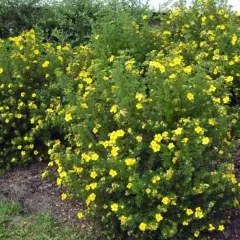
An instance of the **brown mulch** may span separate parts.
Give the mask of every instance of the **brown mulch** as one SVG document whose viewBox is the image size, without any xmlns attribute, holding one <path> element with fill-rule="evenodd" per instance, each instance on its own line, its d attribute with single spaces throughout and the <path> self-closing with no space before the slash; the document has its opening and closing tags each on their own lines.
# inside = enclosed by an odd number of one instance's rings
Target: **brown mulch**
<svg viewBox="0 0 240 240">
<path fill-rule="evenodd" d="M 84 209 L 84 205 L 82 203 L 68 200 L 64 201 L 61 200 L 61 195 L 64 191 L 63 188 L 56 185 L 55 182 L 47 179 L 42 179 L 41 174 L 47 167 L 44 163 L 39 163 L 37 164 L 32 164 L 26 167 L 13 170 L 0 178 L 0 200 L 5 200 L 18 201 L 22 204 L 23 208 L 23 214 L 31 214 L 50 213 L 53 218 L 58 221 L 68 225 L 78 225 L 90 227 L 87 221 L 78 219 L 77 214 L 80 210 Z"/>
</svg>

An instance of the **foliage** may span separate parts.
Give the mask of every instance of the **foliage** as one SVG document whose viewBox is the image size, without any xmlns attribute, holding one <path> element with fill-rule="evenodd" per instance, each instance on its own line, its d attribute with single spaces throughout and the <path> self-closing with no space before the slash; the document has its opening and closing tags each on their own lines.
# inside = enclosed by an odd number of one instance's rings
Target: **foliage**
<svg viewBox="0 0 240 240">
<path fill-rule="evenodd" d="M 239 116 L 235 107 L 237 103 L 231 102 L 232 95 L 239 78 L 237 70 L 239 52 L 239 29 L 235 27 L 238 21 L 238 15 L 230 10 L 217 5 L 214 0 L 202 1 L 198 0 L 189 8 L 184 7 L 166 12 L 159 27 L 148 27 L 140 25 L 138 33 L 131 25 L 133 19 L 121 16 L 114 22 L 106 25 L 109 31 L 93 36 L 92 48 L 96 55 L 89 68 L 83 68 L 79 75 L 79 88 L 77 92 L 69 95 L 69 104 L 65 106 L 64 121 L 69 130 L 67 147 L 59 140 L 52 144 L 51 158 L 58 166 L 59 177 L 57 183 L 68 187 L 68 192 L 62 195 L 63 201 L 68 197 L 84 199 L 88 208 L 85 214 L 93 216 L 102 222 L 111 237 L 115 234 L 114 238 L 125 238 L 129 235 L 142 239 L 170 239 L 175 236 L 181 239 L 201 236 L 202 232 L 223 231 L 227 221 L 226 216 L 231 209 L 238 206 L 239 192 L 239 185 L 234 172 L 234 156 L 236 152 L 237 138 L 236 133 Z M 142 45 L 146 30 L 152 34 L 148 45 Z M 143 57 L 139 57 L 132 49 L 137 50 L 139 46 L 143 46 Z M 121 32 L 118 44 L 114 35 L 118 28 Z M 130 45 L 124 44 L 127 39 L 124 34 L 129 37 Z M 79 212 L 79 218 L 83 217 L 84 213 Z M 142 17 L 147 22 L 147 15 Z"/>
<path fill-rule="evenodd" d="M 0 166 L 15 164 L 22 164 L 36 159 L 43 160 L 47 152 L 46 144 L 50 139 L 61 138 L 65 130 L 61 129 L 61 125 L 57 119 L 52 120 L 55 111 L 59 111 L 60 106 L 64 106 L 66 100 L 63 95 L 64 89 L 68 80 L 68 72 L 72 61 L 75 57 L 77 60 L 74 67 L 76 71 L 84 66 L 84 60 L 88 54 L 87 48 L 79 47 L 73 51 L 69 45 L 61 46 L 62 45 L 55 46 L 50 43 L 42 43 L 41 36 L 35 34 L 34 29 L 15 37 L 11 37 L 6 41 L 1 41 L 0 50 L 1 48 L 0 59 L 0 89 L 1 87 L 0 97 Z M 65 77 L 61 78 L 62 74 Z"/>
<path fill-rule="evenodd" d="M 15 35 L 19 34 L 23 31 L 26 30 L 30 30 L 37 21 L 41 18 L 43 13 L 40 4 L 40 0 L 2 0 L 0 4 L 0 38 L 6 38 L 10 36 L 11 35 Z"/>
<path fill-rule="evenodd" d="M 53 43 L 43 42 L 40 36 L 36 36 L 33 30 L 1 43 L 0 68 L 1 91 L 0 96 L 0 151 L 2 164 L 13 162 L 23 163 L 33 158 L 35 154 L 49 154 L 51 158 L 50 166 L 56 164 L 58 168 L 57 184 L 66 186 L 68 191 L 62 194 L 62 201 L 69 197 L 85 200 L 87 207 L 86 213 L 79 212 L 79 218 L 89 215 L 102 222 L 109 236 L 126 239 L 127 235 L 143 239 L 153 239 L 190 238 L 202 236 L 202 232 L 223 231 L 227 221 L 226 216 L 233 207 L 238 207 L 239 187 L 234 168 L 234 158 L 239 140 L 239 49 L 240 40 L 239 15 L 228 8 L 224 1 L 206 0 L 195 0 L 192 6 L 187 9 L 181 0 L 178 8 L 160 14 L 161 24 L 155 27 L 148 24 L 151 15 L 133 16 L 130 11 L 124 13 L 121 7 L 106 6 L 106 14 L 100 11 L 91 36 L 91 41 L 88 45 L 72 48 L 67 44 L 55 46 Z"/>
<path fill-rule="evenodd" d="M 44 38 L 48 41 L 62 43 L 66 42 L 71 43 L 75 46 L 89 41 L 92 30 L 93 23 L 102 21 L 102 17 L 106 15 L 110 16 L 110 12 L 115 13 L 119 11 L 124 11 L 129 13 L 133 16 L 139 18 L 143 13 L 148 11 L 147 5 L 141 4 L 141 1 L 132 0 L 130 1 L 125 1 L 115 0 L 107 1 L 105 5 L 102 1 L 86 0 L 63 0 L 59 1 L 55 0 L 48 1 L 38 0 L 3 0 L 0 4 L 0 38 L 4 39 L 10 36 L 15 36 L 24 31 L 36 28 L 43 33 Z"/>
</svg>

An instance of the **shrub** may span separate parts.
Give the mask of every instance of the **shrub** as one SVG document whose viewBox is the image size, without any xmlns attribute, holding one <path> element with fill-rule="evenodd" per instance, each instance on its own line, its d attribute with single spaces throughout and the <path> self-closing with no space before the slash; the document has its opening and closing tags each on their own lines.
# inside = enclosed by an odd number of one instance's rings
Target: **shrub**
<svg viewBox="0 0 240 240">
<path fill-rule="evenodd" d="M 55 117 L 55 111 L 60 111 L 66 100 L 63 93 L 69 91 L 76 86 L 70 80 L 68 85 L 66 83 L 69 79 L 68 72 L 72 63 L 76 64 L 72 67 L 76 70 L 84 66 L 86 56 L 90 59 L 87 48 L 81 47 L 73 49 L 68 45 L 62 46 L 60 45 L 56 46 L 50 43 L 42 43 L 42 37 L 32 30 L 15 37 L 10 37 L 9 40 L 1 41 L 0 66 L 0 89 L 1 87 L 0 97 L 0 167 L 17 163 L 22 164 L 36 160 L 43 160 L 46 155 L 47 151 L 46 145 L 49 140 L 64 136 L 65 130 L 61 128 L 61 124 Z M 69 85 L 69 90 L 65 87 Z"/>
<path fill-rule="evenodd" d="M 139 57 L 130 49 L 139 49 L 137 39 L 142 43 L 145 27 L 139 27 L 139 32 L 121 19 L 113 23 L 108 41 L 106 31 L 101 43 L 101 35 L 96 38 L 92 45 L 96 56 L 91 62 L 90 67 L 83 68 L 79 75 L 79 87 L 76 93 L 67 94 L 69 103 L 65 106 L 64 113 L 59 114 L 70 132 L 66 137 L 67 145 L 58 140 L 54 142 L 50 151 L 52 161 L 57 164 L 59 175 L 56 184 L 68 186 L 68 192 L 62 195 L 63 201 L 68 196 L 85 200 L 87 207 L 86 213 L 101 221 L 112 238 L 124 238 L 129 235 L 142 239 L 170 239 L 175 236 L 184 239 L 201 236 L 202 232 L 223 231 L 230 210 L 238 205 L 239 185 L 234 172 L 234 156 L 236 152 L 237 138 L 235 133 L 239 117 L 235 108 L 230 103 L 234 84 L 238 82 L 238 73 L 234 70 L 238 64 L 239 32 L 234 27 L 239 16 L 230 10 L 217 5 L 214 0 L 194 1 L 193 7 L 170 10 L 162 18 L 161 26 L 147 29 L 151 32 L 150 47 L 143 50 L 143 57 Z M 132 45 L 111 43 L 119 24 L 121 33 L 124 25 L 127 29 L 126 33 Z M 106 49 L 106 54 L 97 54 Z M 83 218 L 83 213 L 79 212 L 78 216 Z"/>
</svg>

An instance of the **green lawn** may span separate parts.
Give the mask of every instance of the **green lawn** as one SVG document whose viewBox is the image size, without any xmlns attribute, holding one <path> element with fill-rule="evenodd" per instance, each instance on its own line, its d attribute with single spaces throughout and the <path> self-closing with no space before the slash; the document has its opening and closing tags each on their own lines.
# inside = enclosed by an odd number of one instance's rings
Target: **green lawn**
<svg viewBox="0 0 240 240">
<path fill-rule="evenodd" d="M 93 233 L 85 232 L 79 232 L 75 229 L 70 228 L 65 226 L 61 226 L 60 224 L 53 221 L 49 215 L 45 214 L 40 215 L 24 216 L 21 214 L 22 208 L 20 204 L 16 202 L 13 203 L 9 202 L 4 202 L 0 201 L 0 240 L 50 240 L 61 240 L 65 239 L 70 240 L 96 240 L 97 236 Z"/>
</svg>

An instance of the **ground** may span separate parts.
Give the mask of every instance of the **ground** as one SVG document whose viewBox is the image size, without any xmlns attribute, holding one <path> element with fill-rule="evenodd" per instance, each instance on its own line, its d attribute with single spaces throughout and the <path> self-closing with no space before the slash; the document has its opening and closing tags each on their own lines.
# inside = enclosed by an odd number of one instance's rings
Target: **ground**
<svg viewBox="0 0 240 240">
<path fill-rule="evenodd" d="M 0 202 L 16 203 L 17 201 L 21 206 L 21 215 L 25 217 L 27 216 L 43 214 L 44 213 L 48 213 L 54 222 L 58 222 L 64 226 L 78 228 L 78 231 L 83 232 L 88 235 L 97 236 L 97 230 L 92 227 L 92 223 L 85 220 L 81 220 L 77 218 L 77 212 L 84 208 L 84 204 L 74 201 L 62 201 L 60 196 L 64 189 L 56 185 L 53 181 L 46 179 L 42 179 L 41 174 L 46 168 L 46 164 L 33 164 L 26 167 L 13 170 L 0 178 Z M 0 240 L 5 240 L 5 238 L 1 238 L 0 234 Z M 77 239 L 84 239 L 82 238 L 74 238 Z"/>
<path fill-rule="evenodd" d="M 37 215 L 44 213 L 49 213 L 51 218 L 55 223 L 55 221 L 61 224 L 65 227 L 72 227 L 77 228 L 80 233 L 84 233 L 85 236 L 90 236 L 86 239 L 105 239 L 98 236 L 100 235 L 92 222 L 84 220 L 79 220 L 77 217 L 77 212 L 84 208 L 84 204 L 74 201 L 67 200 L 65 201 L 61 201 L 61 194 L 65 190 L 57 185 L 53 181 L 46 179 L 42 179 L 41 174 L 46 168 L 46 164 L 41 163 L 35 164 L 22 168 L 16 169 L 0 177 L 0 202 L 7 202 L 11 204 L 14 202 L 19 202 L 22 206 L 19 214 L 17 214 L 16 218 L 12 218 L 11 222 L 18 221 L 19 216 L 25 218 L 21 218 L 24 223 L 26 216 L 31 219 L 31 215 Z M 212 234 L 206 239 L 219 240 L 240 240 L 240 214 L 236 212 L 231 221 L 230 225 L 226 227 L 226 231 L 224 233 Z M 78 240 L 85 239 L 80 235 L 73 238 L 68 238 Z M 0 233 L 0 240 L 7 240 L 13 238 L 7 238 L 1 237 L 1 230 Z M 41 239 L 59 239 L 57 238 L 38 238 Z M 24 238 L 24 240 L 31 240 L 34 238 Z M 1 211 L 0 212 L 0 226 L 1 224 Z M 50 221 L 50 226 L 55 224 Z M 238 157 L 237 164 L 240 162 Z M 1 204 L 0 209 L 1 210 Z"/>
</svg>

